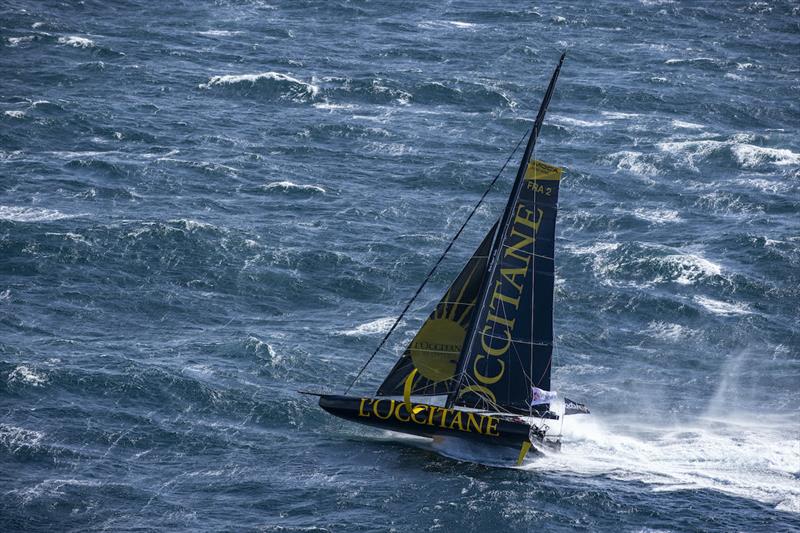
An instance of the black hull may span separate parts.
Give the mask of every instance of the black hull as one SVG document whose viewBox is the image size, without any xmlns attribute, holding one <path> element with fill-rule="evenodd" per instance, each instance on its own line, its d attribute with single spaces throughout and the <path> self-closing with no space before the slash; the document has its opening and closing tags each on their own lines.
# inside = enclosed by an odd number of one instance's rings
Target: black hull
<svg viewBox="0 0 800 533">
<path fill-rule="evenodd" d="M 383 429 L 430 438 L 441 437 L 455 437 L 483 443 L 519 449 L 526 442 L 530 442 L 530 426 L 520 419 L 491 416 L 418 403 L 411 404 L 411 414 L 403 401 L 384 398 L 365 398 L 336 395 L 320 395 L 319 405 L 326 411 L 338 417 L 355 422 Z"/>
</svg>

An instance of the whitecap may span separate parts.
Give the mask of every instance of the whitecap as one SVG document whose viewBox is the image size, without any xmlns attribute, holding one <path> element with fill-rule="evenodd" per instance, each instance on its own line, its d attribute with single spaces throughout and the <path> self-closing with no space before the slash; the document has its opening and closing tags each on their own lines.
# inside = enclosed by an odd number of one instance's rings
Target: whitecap
<svg viewBox="0 0 800 533">
<path fill-rule="evenodd" d="M 215 86 L 237 84 L 237 83 L 248 82 L 254 84 L 260 80 L 271 80 L 289 82 L 297 85 L 303 88 L 312 97 L 317 95 L 319 91 L 319 87 L 313 84 L 304 82 L 291 76 L 281 73 L 271 71 L 262 73 L 233 75 L 223 75 L 213 76 L 206 84 L 202 84 L 198 87 L 205 89 Z"/>
<path fill-rule="evenodd" d="M 641 116 L 641 114 L 635 113 L 613 112 L 605 111 L 601 111 L 601 115 L 613 120 L 629 119 L 639 117 Z"/>
<path fill-rule="evenodd" d="M 657 175 L 659 172 L 656 166 L 646 160 L 646 156 L 643 153 L 634 151 L 621 151 L 609 155 L 606 159 L 611 162 L 616 164 L 617 171 L 627 171 L 639 176 L 647 178 Z"/>
<path fill-rule="evenodd" d="M 78 48 L 90 48 L 95 46 L 95 43 L 90 39 L 84 37 L 76 36 L 68 36 L 64 37 L 58 37 L 58 43 L 60 44 L 72 46 Z"/>
<path fill-rule="evenodd" d="M 56 210 L 47 209 L 10 206 L 0 206 L 0 220 L 4 220 L 18 222 L 46 222 L 75 217 L 80 215 L 69 215 Z"/>
<path fill-rule="evenodd" d="M 730 151 L 737 163 L 744 168 L 751 168 L 767 164 L 782 166 L 795 165 L 800 164 L 800 155 L 787 149 L 761 147 L 748 143 L 754 139 L 751 134 L 738 134 L 725 141 L 705 139 L 663 142 L 656 145 L 659 150 L 681 158 L 687 165 L 696 170 L 696 161 L 707 157 L 712 154 L 726 149 Z"/>
<path fill-rule="evenodd" d="M 292 191 L 305 191 L 326 194 L 327 191 L 321 186 L 305 184 L 299 184 L 289 181 L 280 181 L 278 182 L 273 182 L 260 186 L 264 190 L 271 190 L 280 189 L 287 192 Z"/>
<path fill-rule="evenodd" d="M 703 129 L 706 127 L 701 124 L 692 123 L 678 120 L 673 120 L 672 123 L 673 127 L 677 128 L 688 129 Z"/>
<path fill-rule="evenodd" d="M 204 31 L 200 31 L 194 33 L 205 36 L 229 36 L 238 35 L 243 33 L 242 31 L 220 30 L 208 30 Z"/>
<path fill-rule="evenodd" d="M 329 110 L 331 111 L 340 109 L 347 110 L 354 109 L 355 106 L 351 104 L 337 104 L 326 102 L 318 102 L 311 105 L 315 108 L 323 110 Z"/>
<path fill-rule="evenodd" d="M 20 110 L 10 110 L 4 112 L 4 115 L 14 118 L 19 119 L 23 119 L 21 118 L 25 117 L 25 112 Z"/>
<path fill-rule="evenodd" d="M 747 304 L 741 303 L 729 303 L 702 296 L 694 296 L 693 301 L 712 313 L 721 316 L 730 316 L 750 314 L 752 312 Z"/>
<path fill-rule="evenodd" d="M 637 208 L 632 211 L 636 217 L 654 224 L 676 223 L 681 221 L 678 211 L 667 209 L 659 209 Z"/>
<path fill-rule="evenodd" d="M 7 382 L 10 384 L 16 383 L 39 387 L 44 385 L 48 381 L 46 376 L 35 371 L 24 365 L 19 365 L 8 375 Z"/>
<path fill-rule="evenodd" d="M 355 328 L 338 332 L 339 334 L 347 336 L 356 336 L 369 335 L 381 333 L 384 333 L 389 330 L 396 320 L 396 317 L 384 317 L 356 326 Z"/>
<path fill-rule="evenodd" d="M 218 230 L 218 228 L 212 224 L 198 221 L 191 219 L 172 219 L 167 222 L 176 225 L 183 226 L 187 231 L 202 230 Z"/>
<path fill-rule="evenodd" d="M 655 338 L 663 340 L 674 341 L 682 340 L 695 334 L 695 331 L 678 324 L 659 321 L 654 321 L 649 323 L 647 328 L 642 333 Z"/>
<path fill-rule="evenodd" d="M 417 26 L 424 29 L 432 29 L 451 28 L 468 29 L 476 27 L 476 24 L 466 22 L 458 21 L 421 21 Z"/>
<path fill-rule="evenodd" d="M 597 120 L 584 120 L 568 117 L 557 115 L 553 115 L 552 118 L 555 123 L 559 123 L 565 125 L 583 127 L 600 127 L 605 126 L 611 123 L 609 121 Z"/>
<path fill-rule="evenodd" d="M 460 21 L 445 21 L 445 23 L 459 28 L 474 28 L 477 24 Z"/>
<path fill-rule="evenodd" d="M 90 242 L 86 240 L 84 236 L 75 233 L 69 232 L 62 233 L 56 232 L 46 232 L 45 235 L 52 236 L 62 236 L 77 243 L 87 244 L 87 245 L 91 246 Z"/>
<path fill-rule="evenodd" d="M 678 271 L 678 275 L 671 281 L 684 285 L 690 285 L 701 279 L 722 275 L 722 269 L 720 265 L 705 258 L 698 253 L 686 253 L 680 254 L 667 255 L 658 261 L 662 262 Z M 654 281 L 665 281 L 662 277 Z"/>
<path fill-rule="evenodd" d="M 732 147 L 732 152 L 738 163 L 746 168 L 751 168 L 763 164 L 772 164 L 780 166 L 793 165 L 800 164 L 800 154 L 795 153 L 787 149 L 770 148 L 757 146 L 749 144 L 734 144 Z"/>
<path fill-rule="evenodd" d="M 7 39 L 10 47 L 15 47 L 22 43 L 30 42 L 34 40 L 36 36 L 30 35 L 32 36 L 10 37 Z"/>
<path fill-rule="evenodd" d="M 697 57 L 695 58 L 690 58 L 686 59 L 676 58 L 669 59 L 664 62 L 667 64 L 678 64 L 687 63 L 704 62 L 708 62 L 715 63 L 718 61 L 714 58 L 708 57 Z"/>
</svg>

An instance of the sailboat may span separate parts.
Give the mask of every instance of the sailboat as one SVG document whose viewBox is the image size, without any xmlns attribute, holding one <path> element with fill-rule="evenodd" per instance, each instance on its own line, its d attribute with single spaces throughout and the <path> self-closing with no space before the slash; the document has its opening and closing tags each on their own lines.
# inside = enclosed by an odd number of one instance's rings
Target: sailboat
<svg viewBox="0 0 800 533">
<path fill-rule="evenodd" d="M 349 395 L 350 389 L 400 321 L 411 301 L 344 394 L 318 394 L 320 408 L 340 418 L 393 431 L 436 439 L 455 438 L 513 449 L 519 465 L 530 451 L 543 455 L 561 449 L 561 435 L 550 429 L 566 415 L 590 412 L 583 404 L 558 397 L 550 390 L 553 348 L 554 237 L 561 169 L 531 158 L 564 58 L 563 53 L 553 73 L 534 123 L 505 209 L 374 394 L 363 396 Z"/>
</svg>

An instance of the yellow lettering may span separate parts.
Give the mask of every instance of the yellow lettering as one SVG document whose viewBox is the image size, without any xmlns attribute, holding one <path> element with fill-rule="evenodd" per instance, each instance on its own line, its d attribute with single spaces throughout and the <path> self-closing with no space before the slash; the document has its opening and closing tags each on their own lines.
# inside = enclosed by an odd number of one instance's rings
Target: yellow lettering
<svg viewBox="0 0 800 533">
<path fill-rule="evenodd" d="M 499 292 L 499 289 L 502 283 L 500 280 L 496 280 L 495 284 L 495 288 L 492 296 L 492 300 L 489 307 L 493 310 L 495 309 L 495 304 L 496 300 L 511 304 L 516 308 L 518 307 L 520 299 L 518 295 L 517 299 L 506 296 Z"/>
<path fill-rule="evenodd" d="M 492 391 L 486 387 L 481 385 L 471 385 L 462 388 L 459 392 L 458 397 L 461 398 L 465 394 L 470 392 L 483 395 L 490 399 L 492 403 L 497 403 L 496 397 Z"/>
<path fill-rule="evenodd" d="M 380 415 L 378 407 L 381 401 L 382 400 L 376 400 L 373 404 L 373 414 L 378 418 L 384 420 L 391 418 L 394 412 L 395 404 L 395 400 L 390 400 L 390 406 L 388 414 L 385 416 Z"/>
<path fill-rule="evenodd" d="M 458 429 L 464 432 L 464 428 L 462 424 L 462 412 L 460 411 L 456 411 L 454 416 L 449 425 L 449 429 L 453 429 L 456 424 L 458 425 Z"/>
<path fill-rule="evenodd" d="M 533 229 L 535 234 L 538 230 L 543 214 L 543 210 L 537 207 L 537 216 L 538 220 L 533 220 L 531 217 L 535 214 L 527 208 L 521 203 L 517 205 L 516 214 L 514 221 L 514 224 L 520 223 Z M 523 216 L 520 213 L 524 209 L 527 215 Z"/>
<path fill-rule="evenodd" d="M 441 409 L 441 419 L 440 426 L 441 428 L 445 428 L 446 415 L 451 411 L 447 409 Z"/>
<path fill-rule="evenodd" d="M 409 422 L 410 419 L 410 415 L 403 418 L 400 416 L 401 408 L 406 408 L 406 404 L 404 403 L 398 403 L 394 412 L 395 416 L 396 419 L 402 422 Z"/>
<path fill-rule="evenodd" d="M 479 420 L 473 413 L 468 413 L 467 430 L 471 432 L 470 425 L 472 425 L 479 434 L 483 434 L 482 427 L 482 423 L 484 418 L 482 415 Z"/>
<path fill-rule="evenodd" d="M 509 348 L 511 344 L 511 335 L 509 330 L 504 330 L 506 338 L 506 344 L 500 349 L 493 348 L 487 345 L 486 341 L 486 337 L 487 333 L 491 332 L 491 326 L 487 325 L 482 329 L 481 340 L 482 348 L 486 351 L 488 355 L 498 357 L 504 354 Z"/>
<path fill-rule="evenodd" d="M 506 318 L 497 316 L 490 312 L 488 312 L 486 322 L 494 322 L 501 325 L 505 326 L 510 329 L 514 329 L 515 318 L 510 320 Z"/>
<path fill-rule="evenodd" d="M 526 266 L 530 260 L 530 255 L 518 255 L 519 250 L 529 245 L 532 245 L 534 241 L 534 237 L 525 235 L 517 230 L 516 227 L 512 227 L 510 237 L 521 237 L 521 239 L 515 243 L 508 246 L 505 252 L 505 257 L 511 256 L 520 261 L 524 262 Z"/>
<path fill-rule="evenodd" d="M 433 419 L 435 415 L 437 408 L 430 408 L 427 423 L 427 425 L 433 425 Z"/>
<path fill-rule="evenodd" d="M 365 404 L 369 401 L 371 404 L 372 400 L 366 398 L 362 398 L 360 403 L 359 412 L 359 416 L 364 417 L 368 417 L 370 416 L 369 412 L 365 412 L 364 409 Z"/>
<path fill-rule="evenodd" d="M 493 436 L 499 436 L 499 433 L 497 429 L 498 419 L 491 417 L 484 417 L 488 419 L 486 429 L 486 434 Z"/>
<path fill-rule="evenodd" d="M 411 418 L 415 423 L 420 424 L 425 424 L 425 420 L 419 420 L 416 418 L 416 414 L 423 412 L 427 409 L 427 406 L 417 406 L 412 409 Z"/>
<path fill-rule="evenodd" d="M 504 373 L 505 363 L 501 360 L 496 360 L 500 365 L 500 369 L 499 373 L 495 376 L 489 377 L 482 375 L 479 371 L 477 366 L 480 359 L 484 359 L 487 357 L 481 354 L 475 358 L 473 366 L 473 371 L 476 378 L 479 382 L 486 384 L 493 384 L 498 382 L 502 377 Z"/>
<path fill-rule="evenodd" d="M 509 281 L 514 287 L 517 291 L 517 292 L 521 292 L 523 287 L 522 283 L 518 283 L 515 279 L 517 276 L 521 276 L 524 278 L 527 272 L 527 263 L 526 266 L 518 268 L 501 268 L 501 273 L 502 277 Z"/>
</svg>

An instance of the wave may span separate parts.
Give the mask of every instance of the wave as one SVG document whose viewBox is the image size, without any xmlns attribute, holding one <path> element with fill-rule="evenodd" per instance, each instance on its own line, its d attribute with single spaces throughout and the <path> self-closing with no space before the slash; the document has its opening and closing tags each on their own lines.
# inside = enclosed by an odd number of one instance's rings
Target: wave
<svg viewBox="0 0 800 533">
<path fill-rule="evenodd" d="M 35 35 L 28 35 L 30 36 L 15 37 L 11 37 L 7 38 L 9 48 L 10 47 L 16 47 L 21 44 L 31 42 L 39 38 Z"/>
<path fill-rule="evenodd" d="M 692 123 L 679 120 L 672 120 L 672 126 L 676 128 L 685 129 L 703 129 L 706 127 L 701 124 Z"/>
<path fill-rule="evenodd" d="M 198 35 L 213 37 L 219 37 L 228 36 L 239 35 L 245 32 L 240 31 L 222 30 L 206 30 L 204 31 L 200 31 L 194 32 Z"/>
<path fill-rule="evenodd" d="M 800 164 L 800 154 L 795 153 L 787 149 L 780 149 L 764 147 L 746 144 L 737 144 L 732 146 L 733 153 L 740 165 L 746 168 L 753 168 L 763 164 L 772 164 L 780 166 L 793 165 Z"/>
<path fill-rule="evenodd" d="M 261 186 L 260 188 L 266 191 L 279 190 L 289 193 L 292 192 L 307 192 L 325 194 L 327 191 L 321 186 L 305 184 L 299 184 L 289 181 L 280 181 L 278 182 L 272 182 Z"/>
<path fill-rule="evenodd" d="M 580 256 L 589 256 L 591 260 L 591 267 L 596 277 L 604 284 L 612 286 L 631 284 L 638 287 L 649 286 L 653 284 L 676 283 L 683 285 L 690 285 L 703 281 L 725 279 L 722 266 L 704 257 L 701 252 L 695 249 L 677 249 L 666 246 L 643 243 L 596 243 L 589 246 L 571 244 L 564 247 L 567 252 Z"/>
<path fill-rule="evenodd" d="M 42 386 L 48 382 L 48 380 L 46 376 L 30 369 L 27 365 L 19 365 L 8 375 L 7 382 L 10 384 L 20 384 L 29 385 L 34 387 L 38 387 Z"/>
<path fill-rule="evenodd" d="M 74 215 L 66 214 L 56 210 L 40 208 L 34 208 L 10 206 L 0 206 L 0 220 L 5 220 L 15 222 L 46 222 L 77 217 L 84 215 Z"/>
<path fill-rule="evenodd" d="M 703 139 L 695 140 L 662 142 L 655 144 L 659 150 L 673 157 L 678 158 L 679 162 L 697 171 L 697 163 L 708 159 L 714 156 L 729 156 L 738 166 L 748 169 L 756 169 L 760 167 L 777 166 L 788 166 L 800 164 L 800 155 L 788 149 L 775 148 L 758 146 L 747 142 L 753 138 L 749 135 L 737 135 L 727 140 Z"/>
<path fill-rule="evenodd" d="M 636 217 L 656 225 L 679 222 L 682 220 L 679 215 L 678 211 L 674 210 L 655 208 L 657 209 L 637 208 L 632 211 Z"/>
<path fill-rule="evenodd" d="M 673 281 L 682 285 L 690 285 L 699 280 L 723 275 L 721 266 L 705 258 L 701 255 L 696 253 L 684 253 L 668 255 L 656 261 L 666 268 L 666 275 L 657 277 L 654 281 L 658 282 L 665 281 Z"/>
<path fill-rule="evenodd" d="M 654 163 L 651 155 L 646 155 L 641 152 L 631 151 L 621 151 L 607 155 L 605 160 L 615 165 L 618 171 L 625 171 L 646 178 L 650 178 L 659 174 L 659 170 Z"/>
<path fill-rule="evenodd" d="M 423 21 L 417 24 L 417 27 L 424 29 L 445 29 L 449 28 L 464 29 L 472 29 L 477 27 L 477 24 L 467 22 L 459 21 L 437 20 L 432 21 Z"/>
<path fill-rule="evenodd" d="M 693 336 L 698 332 L 678 324 L 659 321 L 655 321 L 649 323 L 647 328 L 642 332 L 647 335 L 658 339 L 670 341 L 680 341 Z"/>
<path fill-rule="evenodd" d="M 58 37 L 58 43 L 64 45 L 72 46 L 78 48 L 91 48 L 95 47 L 95 43 L 90 39 L 84 37 L 76 36 L 68 36 L 64 37 Z"/>
<path fill-rule="evenodd" d="M 357 326 L 351 329 L 338 332 L 340 335 L 349 336 L 357 336 L 370 335 L 387 332 L 395 322 L 396 317 L 384 317 Z"/>
<path fill-rule="evenodd" d="M 600 127 L 609 125 L 612 122 L 605 120 L 584 120 L 558 115 L 553 115 L 551 118 L 553 123 L 569 126 L 575 126 L 583 128 L 586 127 Z"/>
<path fill-rule="evenodd" d="M 703 296 L 694 296 L 693 301 L 698 304 L 711 313 L 721 316 L 731 316 L 751 314 L 752 312 L 747 304 L 739 303 L 730 303 L 717 300 Z"/>
<path fill-rule="evenodd" d="M 207 83 L 198 85 L 202 89 L 211 89 L 217 87 L 228 87 L 233 89 L 256 90 L 261 94 L 296 101 L 304 101 L 313 100 L 318 94 L 320 90 L 319 86 L 298 79 L 283 73 L 270 71 L 265 73 L 220 75 L 211 77 Z"/>
</svg>

